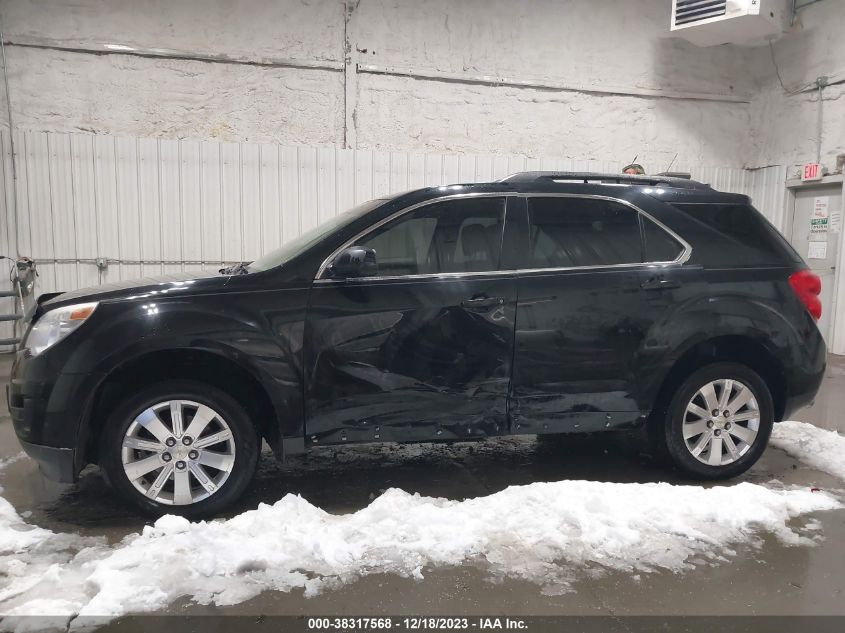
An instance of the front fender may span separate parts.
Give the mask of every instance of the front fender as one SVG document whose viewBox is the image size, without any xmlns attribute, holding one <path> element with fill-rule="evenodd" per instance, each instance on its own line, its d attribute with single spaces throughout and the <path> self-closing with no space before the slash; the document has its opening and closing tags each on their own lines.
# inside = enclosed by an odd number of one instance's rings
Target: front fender
<svg viewBox="0 0 845 633">
<path fill-rule="evenodd" d="M 185 350 L 208 352 L 235 363 L 259 383 L 268 396 L 274 411 L 280 437 L 303 437 L 302 372 L 302 341 L 305 301 L 296 301 L 286 290 L 284 300 L 274 299 L 271 293 L 246 293 L 239 295 L 189 297 L 152 302 L 144 301 L 102 302 L 88 322 L 45 354 L 55 366 L 57 386 L 63 382 L 68 386 L 53 395 L 57 407 L 75 397 L 81 399 L 75 443 L 77 447 L 85 446 L 97 394 L 113 373 L 146 356 L 157 352 Z M 54 445 L 70 443 L 55 438 Z"/>
</svg>

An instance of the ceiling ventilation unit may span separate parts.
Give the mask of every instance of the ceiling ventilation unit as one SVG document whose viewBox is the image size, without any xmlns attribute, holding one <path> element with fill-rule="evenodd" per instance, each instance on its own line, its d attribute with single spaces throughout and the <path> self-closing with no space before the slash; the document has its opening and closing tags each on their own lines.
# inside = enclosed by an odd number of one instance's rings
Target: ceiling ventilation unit
<svg viewBox="0 0 845 633">
<path fill-rule="evenodd" d="M 741 45 L 759 45 L 771 37 L 781 35 L 786 25 L 786 0 L 673 0 L 671 24 L 671 30 L 674 34 L 702 47 L 731 43 Z"/>
</svg>

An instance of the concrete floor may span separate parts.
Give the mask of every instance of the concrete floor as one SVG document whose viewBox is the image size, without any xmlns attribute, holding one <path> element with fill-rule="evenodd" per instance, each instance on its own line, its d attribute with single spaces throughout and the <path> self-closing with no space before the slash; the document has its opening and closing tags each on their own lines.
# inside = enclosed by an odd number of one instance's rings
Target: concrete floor
<svg viewBox="0 0 845 633">
<path fill-rule="evenodd" d="M 168 613 L 249 615 L 298 614 L 376 615 L 380 614 L 521 615 L 845 615 L 845 510 L 820 514 L 825 541 L 817 547 L 787 547 L 769 538 L 760 549 L 740 550 L 731 562 L 678 575 L 667 573 L 644 574 L 639 581 L 619 572 L 576 582 L 574 592 L 556 596 L 543 595 L 536 585 L 515 579 L 491 584 L 482 569 L 468 566 L 424 570 L 425 580 L 418 581 L 377 574 L 312 598 L 305 598 L 300 590 L 289 593 L 268 592 L 238 606 L 219 608 L 185 604 L 171 605 Z M 383 490 L 393 486 L 424 495 L 457 499 L 486 495 L 514 484 L 567 479 L 588 479 L 619 482 L 684 481 L 652 463 L 638 438 L 609 435 L 537 443 L 505 439 L 475 444 L 401 447 L 377 446 L 322 448 L 283 466 L 266 454 L 255 482 L 234 514 L 264 502 L 271 503 L 292 491 L 330 512 L 341 513 L 359 510 Z M 114 499 L 95 468 L 89 468 L 76 486 L 57 485 L 42 478 L 33 462 L 27 459 L 10 464 L 0 477 L 5 496 L 20 512 L 31 511 L 27 521 L 59 531 L 104 535 L 113 541 L 140 529 L 144 523 Z M 762 459 L 741 480 L 762 483 L 774 478 L 788 484 L 840 489 L 844 484 L 832 476 L 813 470 L 771 446 Z M 794 417 L 823 427 L 845 431 L 845 357 L 830 357 L 828 373 L 815 405 Z M 17 454 L 20 450 L 3 400 L 0 405 L 0 459 Z M 0 381 L 7 381 L 11 357 L 0 355 Z M 118 620 L 107 627 L 133 631 L 137 624 Z"/>
</svg>

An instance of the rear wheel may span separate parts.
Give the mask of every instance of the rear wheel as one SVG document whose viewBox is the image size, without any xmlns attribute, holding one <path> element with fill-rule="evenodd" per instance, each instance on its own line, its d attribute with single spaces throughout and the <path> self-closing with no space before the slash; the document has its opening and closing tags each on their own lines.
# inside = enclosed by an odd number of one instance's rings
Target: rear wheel
<svg viewBox="0 0 845 633">
<path fill-rule="evenodd" d="M 772 397 L 764 381 L 751 368 L 735 363 L 716 363 L 699 369 L 689 376 L 676 391 L 667 410 L 663 432 L 666 451 L 676 466 L 691 476 L 702 479 L 721 479 L 733 477 L 747 470 L 757 461 L 767 445 L 774 420 Z"/>
<path fill-rule="evenodd" d="M 192 381 L 175 381 L 152 385 L 120 405 L 110 415 L 101 438 L 100 461 L 108 481 L 118 493 L 146 513 L 157 515 L 169 513 L 190 517 L 208 516 L 221 511 L 237 499 L 249 483 L 255 471 L 259 450 L 259 440 L 254 427 L 243 408 L 228 395 L 213 387 Z"/>
</svg>

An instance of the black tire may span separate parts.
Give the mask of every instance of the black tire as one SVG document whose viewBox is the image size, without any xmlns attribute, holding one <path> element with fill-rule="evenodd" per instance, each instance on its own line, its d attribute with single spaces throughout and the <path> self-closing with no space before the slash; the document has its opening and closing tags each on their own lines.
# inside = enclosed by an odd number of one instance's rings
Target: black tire
<svg viewBox="0 0 845 633">
<path fill-rule="evenodd" d="M 705 366 L 692 373 L 675 391 L 663 416 L 662 435 L 659 439 L 659 446 L 674 465 L 686 474 L 694 478 L 704 480 L 715 480 L 732 478 L 748 470 L 759 458 L 767 446 L 774 421 L 774 407 L 770 391 L 760 376 L 748 367 L 742 364 L 723 362 Z M 682 429 L 687 406 L 701 387 L 712 381 L 722 379 L 730 379 L 741 382 L 751 390 L 759 410 L 759 423 L 757 435 L 744 454 L 730 463 L 716 466 L 703 463 L 691 453 L 685 442 Z"/>
<path fill-rule="evenodd" d="M 166 514 L 176 514 L 190 519 L 212 516 L 221 512 L 239 498 L 251 481 L 256 471 L 260 447 L 260 439 L 252 422 L 244 409 L 231 396 L 212 386 L 197 381 L 179 380 L 157 383 L 149 386 L 120 404 L 110 413 L 103 428 L 99 447 L 100 465 L 106 480 L 117 494 L 145 514 L 155 516 Z M 161 503 L 144 495 L 134 486 L 125 472 L 122 457 L 122 448 L 125 435 L 135 418 L 149 407 L 169 400 L 189 400 L 209 407 L 219 413 L 231 430 L 235 449 L 234 463 L 228 476 L 210 496 L 194 503 L 183 505 Z"/>
</svg>

